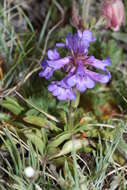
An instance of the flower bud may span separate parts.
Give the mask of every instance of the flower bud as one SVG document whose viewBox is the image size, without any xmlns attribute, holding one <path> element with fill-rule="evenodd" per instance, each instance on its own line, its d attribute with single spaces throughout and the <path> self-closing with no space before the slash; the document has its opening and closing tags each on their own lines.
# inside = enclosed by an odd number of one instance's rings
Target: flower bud
<svg viewBox="0 0 127 190">
<path fill-rule="evenodd" d="M 107 23 L 107 27 L 108 27 L 114 31 L 118 31 L 119 30 L 121 25 L 125 23 L 125 12 L 124 5 L 122 1 L 123 0 L 103 0 L 102 5 L 102 14 L 106 19 Z"/>
</svg>

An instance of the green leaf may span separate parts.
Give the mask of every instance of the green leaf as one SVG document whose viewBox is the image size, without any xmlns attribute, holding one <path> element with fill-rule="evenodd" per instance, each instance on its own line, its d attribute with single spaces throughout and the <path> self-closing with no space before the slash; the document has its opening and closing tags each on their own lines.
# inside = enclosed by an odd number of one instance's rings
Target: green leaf
<svg viewBox="0 0 127 190">
<path fill-rule="evenodd" d="M 46 118 L 38 116 L 29 115 L 29 116 L 24 117 L 23 119 L 24 121 L 33 125 L 40 126 L 38 127 L 42 127 L 52 130 L 57 131 L 61 131 L 61 129 L 57 128 L 54 124 L 46 119 Z"/>
<path fill-rule="evenodd" d="M 39 151 L 42 155 L 44 152 L 45 145 L 41 137 L 39 136 L 35 133 L 28 133 L 30 132 L 26 133 L 26 137 L 32 142 Z"/>
<path fill-rule="evenodd" d="M 57 154 L 51 157 L 52 158 L 54 158 L 65 155 L 72 152 L 74 149 L 76 151 L 82 149 L 80 148 L 86 147 L 89 143 L 87 139 L 82 139 L 84 140 L 78 139 L 73 139 L 75 140 L 70 140 L 64 144 L 61 151 Z"/>
<path fill-rule="evenodd" d="M 0 113 L 0 121 L 8 121 L 10 119 L 10 115 L 5 113 Z"/>
<path fill-rule="evenodd" d="M 112 32 L 112 37 L 116 39 L 117 40 L 119 40 L 125 43 L 127 43 L 127 33 L 115 32 L 113 34 Z"/>
<path fill-rule="evenodd" d="M 11 104 L 13 104 L 18 107 L 21 107 L 15 98 L 10 97 L 6 97 L 7 102 Z"/>
<path fill-rule="evenodd" d="M 121 63 L 122 63 L 123 58 L 123 54 L 122 50 L 115 40 L 108 40 L 110 41 L 106 44 L 105 42 L 105 48 L 101 47 L 105 50 L 104 51 L 105 56 L 104 54 L 105 57 L 109 56 L 112 61 L 112 65 L 109 67 L 111 68 L 113 67 L 114 68 Z"/>
<path fill-rule="evenodd" d="M 6 97 L 5 100 L 4 100 L 1 102 L 0 103 L 1 106 L 7 109 L 13 113 L 13 114 L 18 115 L 25 109 L 21 106 L 19 104 L 15 98 L 10 97 Z"/>
<path fill-rule="evenodd" d="M 65 132 L 61 134 L 56 136 L 53 140 L 52 139 L 48 146 L 49 147 L 57 147 L 66 140 L 67 140 L 71 137 L 72 133 L 70 132 Z"/>
<path fill-rule="evenodd" d="M 124 140 L 124 139 L 121 138 L 120 142 L 119 143 L 117 149 L 118 147 L 119 152 L 123 155 L 126 160 L 127 158 L 127 144 Z"/>
</svg>

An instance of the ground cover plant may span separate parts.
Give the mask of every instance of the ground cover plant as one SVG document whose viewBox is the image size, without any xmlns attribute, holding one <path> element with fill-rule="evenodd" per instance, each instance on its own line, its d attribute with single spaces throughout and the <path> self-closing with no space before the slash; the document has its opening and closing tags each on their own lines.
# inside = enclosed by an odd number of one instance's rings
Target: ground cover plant
<svg viewBox="0 0 127 190">
<path fill-rule="evenodd" d="M 58 0 L 25 0 L 21 1 L 17 0 L 1 0 L 0 3 L 0 190 L 106 190 L 127 189 L 127 89 L 126 91 L 127 83 L 127 18 L 127 2 L 120 0 L 66 0 L 62 1 Z"/>
</svg>

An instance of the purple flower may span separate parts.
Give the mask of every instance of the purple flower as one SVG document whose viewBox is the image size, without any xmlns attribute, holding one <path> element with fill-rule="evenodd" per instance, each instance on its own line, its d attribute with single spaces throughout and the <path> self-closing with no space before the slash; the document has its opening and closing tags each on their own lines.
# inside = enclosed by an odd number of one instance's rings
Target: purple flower
<svg viewBox="0 0 127 190">
<path fill-rule="evenodd" d="M 57 70 L 63 67 L 67 64 L 69 63 L 69 59 L 68 57 L 62 58 L 60 58 L 60 56 L 57 50 L 56 49 L 52 50 L 48 50 L 47 56 L 48 54 L 48 59 L 45 58 L 42 62 L 41 64 L 42 68 L 42 70 L 39 74 L 40 77 L 45 77 L 47 79 L 51 78 L 55 70 Z"/>
<path fill-rule="evenodd" d="M 66 84 L 64 80 L 60 81 L 54 81 L 48 86 L 48 90 L 55 96 L 60 100 L 68 100 L 66 99 L 71 100 L 75 100 L 76 96 L 72 89 L 73 88 L 71 88 Z"/>
<path fill-rule="evenodd" d="M 96 85 L 95 84 L 94 80 L 93 80 L 86 74 L 85 69 L 82 63 L 80 63 L 77 67 L 73 73 L 69 78 L 68 76 L 67 83 L 70 87 L 74 87 L 74 86 L 76 87 L 78 91 L 83 92 L 88 88 L 92 88 Z"/>
<path fill-rule="evenodd" d="M 87 61 L 89 66 L 90 66 L 90 65 L 98 69 L 105 70 L 106 70 L 106 66 L 110 66 L 112 62 L 111 61 L 109 57 L 106 58 L 108 59 L 103 60 L 99 60 L 97 59 L 93 56 L 89 56 L 86 63 L 87 65 Z"/>
<path fill-rule="evenodd" d="M 93 38 L 92 32 L 90 30 L 86 30 L 82 32 L 83 31 L 81 31 L 79 29 L 77 33 L 73 35 L 70 33 L 67 35 L 65 44 L 63 43 L 57 43 L 56 46 L 59 47 L 67 47 L 70 51 L 71 49 L 71 53 L 73 50 L 73 53 L 88 53 L 89 44 L 92 42 L 93 42 L 97 39 L 94 37 Z"/>
<path fill-rule="evenodd" d="M 51 76 L 52 78 L 53 72 L 56 70 L 54 69 L 53 68 L 48 66 L 47 59 L 44 59 L 41 64 L 42 68 L 42 70 L 39 74 L 40 77 L 46 77 L 44 78 L 49 79 Z"/>
<path fill-rule="evenodd" d="M 90 43 L 95 41 L 96 39 L 93 35 L 91 31 L 89 30 L 82 31 L 78 30 L 76 34 L 72 35 L 73 34 L 68 34 L 66 38 L 65 43 L 57 43 L 56 46 L 57 48 L 61 47 L 62 48 L 66 48 L 68 51 L 68 56 L 61 58 L 57 50 L 56 49 L 48 51 L 47 56 L 48 58 L 43 60 L 42 65 L 42 71 L 40 72 L 40 76 L 45 78 L 48 79 L 53 76 L 54 71 L 63 68 L 63 70 L 65 74 L 65 78 L 64 78 L 60 81 L 55 81 L 50 84 L 48 88 L 49 91 L 60 100 L 73 100 L 76 98 L 75 93 L 76 89 L 80 92 L 84 92 L 86 89 L 90 89 L 95 87 L 95 82 L 104 83 L 110 82 L 109 81 L 111 77 L 110 72 L 105 67 L 110 66 L 111 62 L 110 58 L 103 60 L 96 59 L 94 56 L 89 56 L 88 53 L 88 49 L 90 45 Z"/>
</svg>

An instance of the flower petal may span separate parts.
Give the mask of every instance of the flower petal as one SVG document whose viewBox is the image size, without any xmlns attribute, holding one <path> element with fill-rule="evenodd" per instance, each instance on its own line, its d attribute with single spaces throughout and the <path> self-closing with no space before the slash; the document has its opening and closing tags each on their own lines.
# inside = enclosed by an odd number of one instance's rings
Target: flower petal
<svg viewBox="0 0 127 190">
<path fill-rule="evenodd" d="M 64 81 L 64 80 L 60 81 L 55 81 L 51 83 L 48 87 L 48 90 L 55 96 L 60 100 L 74 100 L 76 97 L 75 93 L 73 92 L 72 88 L 69 87 Z"/>
<path fill-rule="evenodd" d="M 112 63 L 111 59 L 108 57 L 104 60 L 102 60 L 103 64 L 106 66 L 110 66 Z"/>
<path fill-rule="evenodd" d="M 63 43 L 56 43 L 56 47 L 59 47 L 57 48 L 61 47 L 65 47 L 67 46 Z"/>
<path fill-rule="evenodd" d="M 69 89 L 65 89 L 61 87 L 61 93 L 56 97 L 60 100 L 68 100 L 66 99 L 71 100 L 75 100 L 76 97 L 74 92 L 73 92 L 71 88 Z"/>
<path fill-rule="evenodd" d="M 73 100 L 77 99 L 76 98 L 76 97 L 75 93 L 71 90 L 70 91 L 68 94 L 68 99 Z"/>
<path fill-rule="evenodd" d="M 111 65 L 111 63 L 112 63 L 110 59 L 108 58 L 104 60 L 100 60 L 95 58 L 94 56 L 90 56 L 87 60 L 86 64 L 91 65 L 96 68 L 103 70 L 107 69 L 104 67 Z"/>
<path fill-rule="evenodd" d="M 45 77 L 47 79 L 51 78 L 53 74 L 54 70 L 53 68 L 47 66 L 44 70 L 42 70 L 39 74 L 40 77 Z"/>
<path fill-rule="evenodd" d="M 80 92 L 84 92 L 86 89 L 86 85 L 83 83 L 78 82 L 76 85 L 76 87 Z"/>
<path fill-rule="evenodd" d="M 77 82 L 77 78 L 76 75 L 72 75 L 74 76 L 68 77 L 67 82 L 67 84 L 71 87 L 75 86 Z"/>
<path fill-rule="evenodd" d="M 74 42 L 73 35 L 70 33 L 69 33 L 66 38 L 66 45 L 69 49 L 73 49 Z"/>
<path fill-rule="evenodd" d="M 90 77 L 86 75 L 84 78 L 85 79 L 81 82 L 85 84 L 84 85 L 88 88 L 90 88 L 90 89 L 95 87 L 95 83 Z"/>
<path fill-rule="evenodd" d="M 53 68 L 57 70 L 58 69 L 62 68 L 63 67 L 70 62 L 69 58 L 68 57 L 64 57 L 66 58 L 62 58 L 57 60 L 50 60 L 52 61 L 47 60 L 48 65 Z"/>
<path fill-rule="evenodd" d="M 109 82 L 109 81 L 111 77 L 110 72 L 106 71 L 106 74 L 102 74 L 91 71 L 86 69 L 85 71 L 86 73 L 91 79 L 101 83 L 105 83 Z"/>
<path fill-rule="evenodd" d="M 51 60 L 56 60 L 60 58 L 60 56 L 57 50 L 55 49 L 53 50 L 48 50 L 47 55 L 48 53 L 48 58 Z"/>
<path fill-rule="evenodd" d="M 43 68 L 44 70 L 47 66 L 47 59 L 45 58 L 41 63 L 42 70 Z"/>
<path fill-rule="evenodd" d="M 62 93 L 58 96 L 57 95 L 58 100 L 65 101 L 67 99 L 66 94 Z"/>
<path fill-rule="evenodd" d="M 57 85 L 52 83 L 48 86 L 48 90 L 51 92 L 57 89 Z"/>
<path fill-rule="evenodd" d="M 89 42 L 89 43 L 92 42 L 96 41 L 96 36 L 95 38 L 90 30 L 86 30 L 84 31 L 83 32 L 83 38 L 84 42 L 85 40 Z"/>
</svg>

